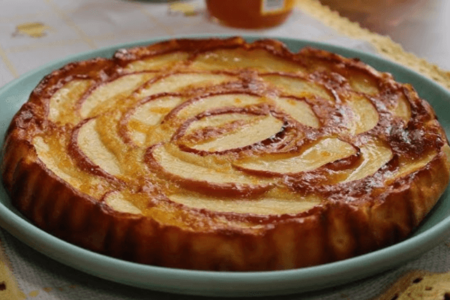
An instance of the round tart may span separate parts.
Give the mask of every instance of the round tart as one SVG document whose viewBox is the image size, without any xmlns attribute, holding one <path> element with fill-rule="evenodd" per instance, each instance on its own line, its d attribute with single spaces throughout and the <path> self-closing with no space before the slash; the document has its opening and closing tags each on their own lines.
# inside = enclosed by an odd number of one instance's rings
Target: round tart
<svg viewBox="0 0 450 300">
<path fill-rule="evenodd" d="M 396 82 L 390 74 L 378 72 L 356 59 L 349 59 L 321 50 L 306 48 L 293 54 L 280 41 L 260 40 L 249 44 L 239 37 L 230 39 L 174 40 L 147 46 L 117 51 L 112 59 L 99 58 L 69 64 L 45 77 L 13 119 L 6 137 L 2 167 L 3 182 L 15 206 L 39 227 L 74 244 L 108 255 L 141 263 L 177 268 L 236 271 L 289 269 L 321 264 L 349 258 L 382 248 L 405 239 L 420 223 L 445 190 L 449 180 L 449 148 L 447 138 L 430 105 L 418 96 L 411 85 Z"/>
</svg>

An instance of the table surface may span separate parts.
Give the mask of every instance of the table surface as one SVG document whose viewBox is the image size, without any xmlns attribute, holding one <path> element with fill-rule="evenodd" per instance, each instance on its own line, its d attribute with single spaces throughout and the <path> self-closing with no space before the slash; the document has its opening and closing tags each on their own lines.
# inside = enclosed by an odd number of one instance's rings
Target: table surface
<svg viewBox="0 0 450 300">
<path fill-rule="evenodd" d="M 183 1 L 181 6 L 169 5 L 166 1 L 76 0 L 28 0 L 12 1 L 0 0 L 2 7 L 0 11 L 0 87 L 26 72 L 63 57 L 98 48 L 162 36 L 176 36 L 190 34 L 230 34 L 234 35 L 255 34 L 267 37 L 280 36 L 317 41 L 364 51 L 381 56 L 370 42 L 343 34 L 304 11 L 296 9 L 286 23 L 278 27 L 261 30 L 241 30 L 224 27 L 209 21 L 202 0 Z M 450 52 L 450 34 L 446 31 L 450 26 L 450 0 L 320 0 L 340 13 L 374 32 L 389 36 L 407 50 L 446 70 L 450 70 L 450 61 L 447 57 Z M 10 263 L 16 280 L 24 297 L 35 300 L 88 299 L 106 299 L 110 300 L 139 299 L 194 299 L 197 297 L 185 297 L 136 289 L 114 284 L 79 272 L 50 259 L 26 246 L 0 229 L 0 299 L 2 299 L 2 267 Z M 450 247 L 443 243 L 419 258 L 397 269 L 354 283 L 313 294 L 287 296 L 282 299 L 370 299 L 378 295 L 405 273 L 414 270 L 427 270 L 433 272 L 448 272 L 450 268 Z M 25 299 L 20 297 L 7 299 Z"/>
<path fill-rule="evenodd" d="M 446 0 L 349 0 L 345 1 L 339 0 L 319 0 L 324 4 L 337 11 L 342 15 L 370 30 L 377 33 L 390 36 L 394 41 L 402 45 L 404 49 L 437 65 L 444 69 L 450 71 L 450 59 L 448 59 L 450 52 L 450 1 Z"/>
</svg>

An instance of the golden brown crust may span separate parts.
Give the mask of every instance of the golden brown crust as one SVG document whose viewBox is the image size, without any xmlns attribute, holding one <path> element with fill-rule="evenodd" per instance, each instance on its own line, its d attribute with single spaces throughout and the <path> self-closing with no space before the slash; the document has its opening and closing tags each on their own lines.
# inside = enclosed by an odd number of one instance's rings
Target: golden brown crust
<svg viewBox="0 0 450 300">
<path fill-rule="evenodd" d="M 2 170 L 3 183 L 16 207 L 39 227 L 65 240 L 97 252 L 137 262 L 168 267 L 208 270 L 277 270 L 311 266 L 349 258 L 391 245 L 404 239 L 417 227 L 445 190 L 450 177 L 448 160 L 443 148 L 448 147 L 445 134 L 428 103 L 418 97 L 412 87 L 396 83 L 389 74 L 380 73 L 355 59 L 348 59 L 321 50 L 305 49 L 294 55 L 282 43 L 272 40 L 262 40 L 249 44 L 240 38 L 198 40 L 174 40 L 143 47 L 118 51 L 111 60 L 98 59 L 70 64 L 44 78 L 12 121 L 5 140 Z M 212 183 L 198 179 L 190 179 L 164 169 L 153 153 L 160 144 L 147 145 L 142 152 L 127 131 L 131 116 L 137 108 L 168 97 L 183 97 L 187 99 L 162 118 L 161 127 L 173 128 L 171 140 L 184 155 L 219 161 L 225 157 L 237 160 L 259 156 L 263 159 L 277 157 L 291 157 L 325 140 L 339 136 L 340 143 L 350 144 L 347 155 L 309 171 L 280 173 L 276 171 L 253 169 L 237 164 L 228 172 L 260 180 L 254 183 L 250 180 L 244 184 Z M 128 155 L 141 154 L 143 158 L 145 176 L 141 179 L 112 174 L 91 160 L 78 145 L 79 133 L 90 122 L 100 122 L 100 127 L 111 125 L 110 120 L 117 120 L 117 130 Z M 176 202 L 170 196 L 181 191 L 194 197 L 210 196 L 228 198 L 220 201 L 260 201 L 263 194 L 279 196 L 288 193 L 300 198 L 318 195 L 323 199 L 309 209 L 287 213 L 260 214 L 217 211 Z M 233 132 L 244 122 L 233 121 L 218 129 L 208 127 L 185 134 L 190 124 L 224 114 L 247 114 L 251 124 L 264 121 L 283 124 L 279 132 L 252 145 L 217 151 L 191 148 L 198 142 Z M 178 120 L 180 112 L 194 103 L 229 94 L 246 95 L 250 104 L 253 98 L 286 97 L 286 103 L 306 102 L 317 119 L 318 129 L 312 127 L 315 119 L 306 125 L 272 104 L 259 103 L 237 108 L 219 108 Z M 204 71 L 192 66 L 201 55 L 226 49 L 245 51 L 261 50 L 300 72 L 261 70 L 252 68 Z M 84 101 L 103 86 L 131 74 L 143 74 L 139 87 L 129 92 L 129 97 L 117 100 L 117 110 L 99 110 L 94 114 L 81 112 Z M 50 101 L 60 88 L 77 79 L 93 82 L 76 104 L 76 122 L 63 124 L 50 118 Z M 36 147 L 35 137 L 48 139 L 48 145 L 60 143 L 80 176 L 80 184 L 75 186 L 59 176 L 42 160 Z M 233 77 L 210 87 L 194 86 L 184 90 L 163 92 L 141 98 L 137 97 L 147 88 L 167 77 L 193 73 Z M 366 101 L 370 111 L 375 110 L 379 119 L 372 127 L 358 133 L 349 132 L 354 117 L 350 111 L 352 96 Z M 342 180 L 364 163 L 365 147 L 370 143 L 385 150 L 385 162 L 368 175 L 352 180 Z M 189 57 L 168 71 L 159 69 L 128 71 L 130 64 L 175 53 L 187 53 Z M 316 87 L 318 93 L 323 89 L 324 94 L 297 94 L 280 90 L 278 85 L 262 83 L 261 79 L 272 76 L 302 80 Z M 133 194 L 146 200 L 133 202 L 141 213 L 113 209 L 106 201 L 116 191 Z M 394 115 L 393 110 L 403 100 L 412 118 L 405 120 L 407 113 Z M 410 163 L 423 160 L 422 164 L 395 178 L 395 173 L 407 169 Z M 108 143 L 120 143 L 107 135 Z M 86 182 L 98 192 L 85 189 Z M 173 185 L 166 188 L 162 182 L 171 181 Z M 168 147 L 168 156 L 174 155 Z"/>
</svg>

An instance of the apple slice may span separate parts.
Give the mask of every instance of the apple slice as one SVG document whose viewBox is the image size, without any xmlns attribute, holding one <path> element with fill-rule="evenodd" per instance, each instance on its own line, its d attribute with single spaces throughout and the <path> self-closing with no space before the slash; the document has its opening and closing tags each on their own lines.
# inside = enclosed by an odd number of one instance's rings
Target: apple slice
<svg viewBox="0 0 450 300">
<path fill-rule="evenodd" d="M 96 199 L 100 199 L 106 191 L 106 187 L 101 179 L 89 173 L 81 171 L 67 152 L 66 139 L 62 138 L 60 134 L 56 134 L 45 139 L 37 135 L 33 140 L 33 146 L 35 147 L 38 158 L 45 166 L 59 178 L 66 182 L 75 189 L 91 196 Z"/>
<path fill-rule="evenodd" d="M 170 97 L 164 97 L 153 99 L 150 101 L 146 102 L 141 105 L 137 107 L 130 119 L 130 121 L 137 121 L 146 125 L 151 126 L 159 124 L 163 117 L 167 114 L 174 108 L 181 103 L 182 103 L 183 99 L 179 97 Z"/>
<path fill-rule="evenodd" d="M 236 48 L 238 49 L 227 49 L 211 51 L 199 54 L 191 64 L 191 68 L 203 70 L 232 70 L 250 68 L 258 71 L 275 72 L 281 72 L 304 73 L 304 68 L 300 65 L 276 56 L 265 50 L 260 49 L 248 50 Z"/>
<path fill-rule="evenodd" d="M 139 74 L 124 75 L 110 82 L 100 85 L 87 96 L 81 103 L 80 114 L 82 118 L 87 118 L 95 116 L 113 106 L 117 99 L 121 99 L 128 96 L 143 83 L 156 76 L 156 73 L 137 73 Z"/>
<path fill-rule="evenodd" d="M 233 93 L 228 94 L 224 94 L 218 95 L 202 98 L 197 98 L 184 103 L 166 117 L 171 118 L 176 118 L 179 122 L 183 122 L 186 120 L 206 111 L 210 111 L 215 110 L 220 108 L 231 107 L 242 107 L 265 103 L 267 99 L 260 97 L 247 94 Z"/>
<path fill-rule="evenodd" d="M 435 151 L 432 151 L 421 158 L 417 160 L 406 159 L 402 157 L 399 158 L 399 165 L 398 169 L 394 172 L 387 172 L 385 178 L 387 184 L 391 184 L 395 180 L 402 177 L 406 176 L 423 168 L 435 158 L 437 154 Z M 450 149 L 448 145 L 445 145 L 443 151 L 449 153 Z M 449 157 L 447 153 L 447 160 Z"/>
<path fill-rule="evenodd" d="M 263 75 L 261 76 L 263 80 L 272 84 L 278 89 L 285 95 L 290 95 L 298 97 L 306 97 L 311 98 L 317 95 L 325 99 L 330 101 L 334 101 L 332 94 L 323 86 L 305 79 L 297 77 L 281 75 L 276 74 L 276 75 L 271 74 L 269 75 Z"/>
<path fill-rule="evenodd" d="M 122 174 L 120 164 L 117 158 L 104 144 L 99 134 L 96 129 L 96 119 L 90 119 L 79 127 L 79 129 L 74 131 L 74 135 L 76 138 L 76 144 L 74 148 L 80 150 L 81 159 L 84 155 L 88 159 L 88 164 L 94 167 L 98 166 L 107 173 L 115 176 Z"/>
<path fill-rule="evenodd" d="M 317 117 L 311 108 L 306 102 L 296 99 L 281 97 L 283 98 L 276 98 L 275 102 L 277 107 L 286 114 L 290 116 L 295 120 L 300 123 L 314 128 L 320 128 L 320 123 Z"/>
<path fill-rule="evenodd" d="M 145 102 L 134 109 L 133 113 L 128 120 L 127 127 L 128 131 L 127 132 L 133 141 L 134 142 L 139 145 L 144 145 L 147 134 L 153 130 L 155 125 L 158 125 L 165 116 L 183 101 L 183 99 L 179 97 L 161 97 Z"/>
<path fill-rule="evenodd" d="M 240 148 L 248 146 L 269 138 L 282 130 L 283 122 L 269 114 L 269 115 L 261 117 L 262 116 L 253 116 L 253 122 L 248 122 L 242 126 L 240 126 L 231 132 L 215 136 L 211 139 L 207 139 L 204 141 L 199 141 L 194 145 L 190 147 L 197 150 L 212 152 L 217 152 Z M 228 114 L 222 114 L 209 117 L 206 117 L 196 122 L 193 122 L 191 126 L 199 126 L 195 123 L 201 123 L 201 127 L 213 126 L 219 122 L 222 120 L 227 119 Z M 232 114 L 235 115 L 246 115 L 244 114 Z M 241 118 L 237 118 L 237 120 L 241 120 Z"/>
<path fill-rule="evenodd" d="M 79 100 L 92 84 L 92 81 L 88 80 L 74 80 L 67 83 L 54 94 L 51 98 L 49 104 L 49 113 L 48 118 L 55 123 L 59 123 L 63 125 L 68 123 L 75 124 L 79 122 L 79 117 L 75 114 L 73 114 L 73 110 L 76 108 L 76 104 L 78 100 Z"/>
<path fill-rule="evenodd" d="M 354 155 L 357 150 L 350 144 L 342 141 L 336 138 L 325 138 L 306 150 L 294 156 L 287 154 L 271 154 L 254 158 L 240 160 L 234 163 L 234 166 L 239 169 L 253 173 L 257 173 L 265 175 L 275 175 L 275 176 L 288 174 L 290 175 L 302 172 L 307 172 L 318 168 L 328 163 Z"/>
<path fill-rule="evenodd" d="M 125 213 L 140 215 L 142 214 L 142 211 L 133 204 L 131 202 L 127 201 L 125 197 L 122 193 L 118 192 L 113 192 L 109 193 L 105 196 L 104 201 L 109 207 L 115 211 Z"/>
<path fill-rule="evenodd" d="M 215 128 L 219 128 L 226 125 L 238 122 L 241 124 L 249 124 L 253 122 L 260 121 L 260 119 L 264 117 L 264 115 L 256 115 L 247 113 L 235 112 L 234 110 L 230 110 L 230 113 L 212 114 L 208 114 L 204 117 L 193 121 L 189 125 L 183 135 L 190 135 L 195 134 L 196 131 L 201 130 L 208 127 Z"/>
<path fill-rule="evenodd" d="M 307 196 L 293 195 L 292 199 L 269 197 L 264 195 L 255 199 L 248 199 L 242 200 L 235 199 L 231 200 L 227 198 L 184 194 L 176 194 L 169 196 L 170 200 L 188 207 L 198 209 L 203 209 L 214 212 L 229 213 L 263 215 L 297 214 L 308 210 L 320 204 L 322 200 L 316 196 Z"/>
<path fill-rule="evenodd" d="M 68 156 L 65 160 L 64 158 L 64 154 L 58 149 L 54 147 L 50 144 L 46 142 L 43 138 L 38 136 L 33 139 L 33 144 L 36 150 L 39 159 L 44 163 L 46 167 L 60 178 L 69 183 L 71 186 L 78 187 L 80 184 L 79 180 L 75 177 L 73 173 L 69 172 L 64 168 L 64 164 L 61 164 L 61 161 L 68 160 Z"/>
<path fill-rule="evenodd" d="M 163 77 L 154 82 L 150 83 L 138 91 L 137 97 L 142 98 L 152 95 L 160 93 L 166 93 L 181 92 L 182 90 L 187 88 L 192 89 L 203 87 L 206 87 L 220 84 L 237 78 L 232 76 L 221 74 L 199 73 L 176 73 L 178 74 L 173 74 L 166 77 Z"/>
<path fill-rule="evenodd" d="M 379 115 L 373 104 L 365 97 L 356 93 L 352 93 L 349 99 L 345 100 L 345 104 L 351 108 L 353 115 L 351 129 L 351 134 L 357 134 L 362 133 L 368 131 L 373 128 L 378 124 L 379 119 Z"/>
<path fill-rule="evenodd" d="M 402 92 L 398 98 L 396 105 L 390 110 L 392 114 L 403 119 L 405 122 L 409 122 L 411 118 L 411 109 L 410 105 L 405 96 L 404 96 Z"/>
<path fill-rule="evenodd" d="M 125 70 L 132 72 L 152 70 L 166 70 L 172 68 L 181 63 L 182 64 L 188 59 L 189 55 L 187 52 L 176 51 L 171 53 L 158 55 L 153 56 L 147 59 L 141 60 L 137 60 L 133 61 L 126 66 Z"/>
<path fill-rule="evenodd" d="M 217 164 L 209 163 L 208 158 L 194 155 L 198 164 L 185 160 L 168 152 L 164 145 L 157 145 L 148 149 L 146 156 L 146 160 L 150 168 L 164 173 L 168 177 L 181 185 L 185 188 L 201 192 L 205 192 L 214 193 L 225 196 L 246 196 L 258 194 L 265 192 L 271 187 L 269 181 L 253 177 L 236 170 L 223 168 Z"/>
<path fill-rule="evenodd" d="M 349 175 L 344 182 L 359 180 L 372 175 L 376 172 L 383 166 L 392 159 L 393 155 L 391 149 L 382 142 L 377 140 L 369 141 L 365 143 L 360 148 L 363 160 L 361 164 L 355 169 L 351 171 Z"/>
<path fill-rule="evenodd" d="M 373 95 L 379 93 L 378 82 L 377 78 L 373 75 L 369 74 L 365 71 L 361 71 L 356 69 L 350 69 L 344 75 L 347 79 L 351 87 L 357 92 L 366 93 L 364 94 Z"/>
</svg>

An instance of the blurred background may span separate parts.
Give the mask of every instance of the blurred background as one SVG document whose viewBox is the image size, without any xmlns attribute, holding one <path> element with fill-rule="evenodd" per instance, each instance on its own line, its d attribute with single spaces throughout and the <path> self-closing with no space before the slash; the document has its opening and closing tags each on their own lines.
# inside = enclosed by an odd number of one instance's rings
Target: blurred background
<svg viewBox="0 0 450 300">
<path fill-rule="evenodd" d="M 404 49 L 433 62 L 438 63 L 447 70 L 450 70 L 450 59 L 446 59 L 450 54 L 450 1 L 446 0 L 348 0 L 344 1 L 340 0 L 320 0 L 321 3 L 340 13 L 340 15 L 360 24 L 363 27 L 380 34 L 389 36 L 396 42 L 402 45 Z"/>
</svg>

